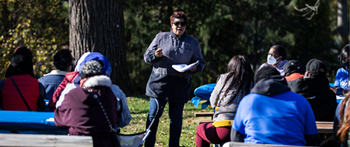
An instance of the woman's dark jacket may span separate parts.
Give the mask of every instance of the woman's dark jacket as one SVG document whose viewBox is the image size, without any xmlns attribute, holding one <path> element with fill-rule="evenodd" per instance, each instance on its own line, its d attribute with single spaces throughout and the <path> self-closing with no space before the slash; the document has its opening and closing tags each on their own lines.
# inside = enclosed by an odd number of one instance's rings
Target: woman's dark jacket
<svg viewBox="0 0 350 147">
<path fill-rule="evenodd" d="M 200 72 L 204 69 L 205 63 L 201 51 L 200 45 L 197 39 L 184 33 L 181 37 L 177 36 L 171 31 L 169 32 L 163 32 L 156 35 L 156 36 L 144 54 L 144 61 L 149 64 L 153 65 L 153 68 L 147 84 L 146 91 L 146 95 L 154 98 L 161 99 L 172 102 L 181 103 L 187 103 L 189 94 L 191 87 L 191 75 Z M 190 64 L 198 61 L 198 63 L 196 71 L 192 72 L 191 71 L 179 72 L 172 68 L 172 65 L 177 64 Z M 162 48 L 163 56 L 161 57 L 156 57 L 155 52 L 158 48 Z"/>
</svg>

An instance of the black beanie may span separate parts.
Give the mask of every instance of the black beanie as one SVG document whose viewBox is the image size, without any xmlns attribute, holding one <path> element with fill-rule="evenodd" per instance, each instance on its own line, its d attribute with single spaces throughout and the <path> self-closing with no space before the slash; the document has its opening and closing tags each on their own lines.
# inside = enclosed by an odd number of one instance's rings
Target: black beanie
<svg viewBox="0 0 350 147">
<path fill-rule="evenodd" d="M 298 61 L 296 60 L 292 60 L 288 61 L 283 67 L 283 70 L 285 74 L 285 76 L 288 76 L 293 73 L 300 73 L 304 74 L 305 72 L 303 65 Z"/>
<path fill-rule="evenodd" d="M 317 59 L 312 59 L 307 63 L 306 68 L 306 70 L 309 74 L 310 77 L 325 77 L 326 75 L 327 69 L 325 64 L 321 61 Z"/>
</svg>

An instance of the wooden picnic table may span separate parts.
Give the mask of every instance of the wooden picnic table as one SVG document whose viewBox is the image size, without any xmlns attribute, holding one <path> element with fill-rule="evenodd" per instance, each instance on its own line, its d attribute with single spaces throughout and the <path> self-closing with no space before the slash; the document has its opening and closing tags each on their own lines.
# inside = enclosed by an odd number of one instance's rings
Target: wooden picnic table
<svg viewBox="0 0 350 147">
<path fill-rule="evenodd" d="M 333 121 L 316 121 L 317 128 L 319 133 L 323 133 L 332 134 L 333 132 Z"/>
<path fill-rule="evenodd" d="M 329 134 L 333 133 L 333 121 L 316 121 L 317 128 L 319 133 L 325 133 Z M 211 117 L 211 120 L 205 119 L 207 120 L 198 120 L 199 124 L 204 123 L 214 122 L 212 121 L 212 117 L 214 113 L 215 112 L 195 112 L 194 115 L 196 117 Z"/>
</svg>

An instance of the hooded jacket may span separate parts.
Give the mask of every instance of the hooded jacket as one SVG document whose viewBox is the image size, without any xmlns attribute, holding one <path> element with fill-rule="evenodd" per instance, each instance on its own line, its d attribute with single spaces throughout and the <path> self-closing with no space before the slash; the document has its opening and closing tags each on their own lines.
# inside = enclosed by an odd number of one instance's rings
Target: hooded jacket
<svg viewBox="0 0 350 147">
<path fill-rule="evenodd" d="M 303 96 L 307 99 L 311 106 L 313 110 L 314 115 L 316 119 L 316 121 L 332 121 L 334 120 L 334 116 L 337 105 L 336 97 L 335 93 L 331 90 L 330 91 L 328 79 L 325 77 L 321 77 L 323 78 L 312 78 L 298 79 L 293 81 L 289 81 L 288 84 L 292 91 L 297 93 Z"/>
<path fill-rule="evenodd" d="M 318 133 L 312 110 L 310 105 L 304 97 L 296 93 L 290 91 L 284 78 L 280 76 L 271 76 L 261 80 L 255 85 L 251 91 L 251 93 L 243 98 L 238 107 L 231 131 L 231 141 L 241 142 L 255 144 L 255 143 L 270 144 L 295 145 L 299 145 L 303 146 L 308 145 L 320 145 L 321 139 Z"/>
<path fill-rule="evenodd" d="M 94 146 L 112 146 L 111 138 L 111 130 L 108 122 L 98 102 L 95 98 L 96 93 L 97 94 L 113 127 L 115 127 L 117 123 L 117 102 L 115 97 L 110 87 L 111 85 L 111 81 L 108 77 L 104 76 L 95 76 L 90 78 L 84 83 L 83 87 L 78 87 L 72 90 L 67 94 L 65 99 L 62 103 L 54 112 L 55 125 L 58 127 L 65 127 L 69 128 L 69 135 L 87 135 L 93 137 L 93 142 Z"/>
<path fill-rule="evenodd" d="M 80 78 L 78 77 L 79 75 L 79 71 L 73 71 L 75 72 L 70 72 L 66 74 L 65 75 L 65 76 L 52 95 L 53 96 L 49 99 L 49 103 L 48 105 L 50 109 L 54 111 L 56 108 L 56 104 L 59 99 L 62 92 L 66 87 L 66 86 L 68 83 L 72 83 L 75 79 Z"/>
</svg>

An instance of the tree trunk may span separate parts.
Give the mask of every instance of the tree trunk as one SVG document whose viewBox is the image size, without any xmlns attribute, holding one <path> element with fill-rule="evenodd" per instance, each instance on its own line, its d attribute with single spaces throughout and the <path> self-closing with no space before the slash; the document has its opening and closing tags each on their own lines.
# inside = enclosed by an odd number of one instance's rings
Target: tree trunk
<svg viewBox="0 0 350 147">
<path fill-rule="evenodd" d="M 338 0 L 337 20 L 337 27 L 338 37 L 341 42 L 341 44 L 348 44 L 349 42 L 348 38 L 349 32 L 348 20 L 347 15 L 347 0 Z"/>
<path fill-rule="evenodd" d="M 100 1 L 82 0 L 69 0 L 69 37 L 70 41 L 69 44 L 72 51 L 73 55 L 77 60 L 84 53 L 88 51 L 93 52 L 98 52 L 107 57 L 111 64 L 112 69 L 111 76 L 113 83 L 119 86 L 128 97 L 134 93 L 130 83 L 129 74 L 127 68 L 126 57 L 124 31 L 124 22 L 122 4 L 122 0 L 104 0 Z"/>
</svg>

